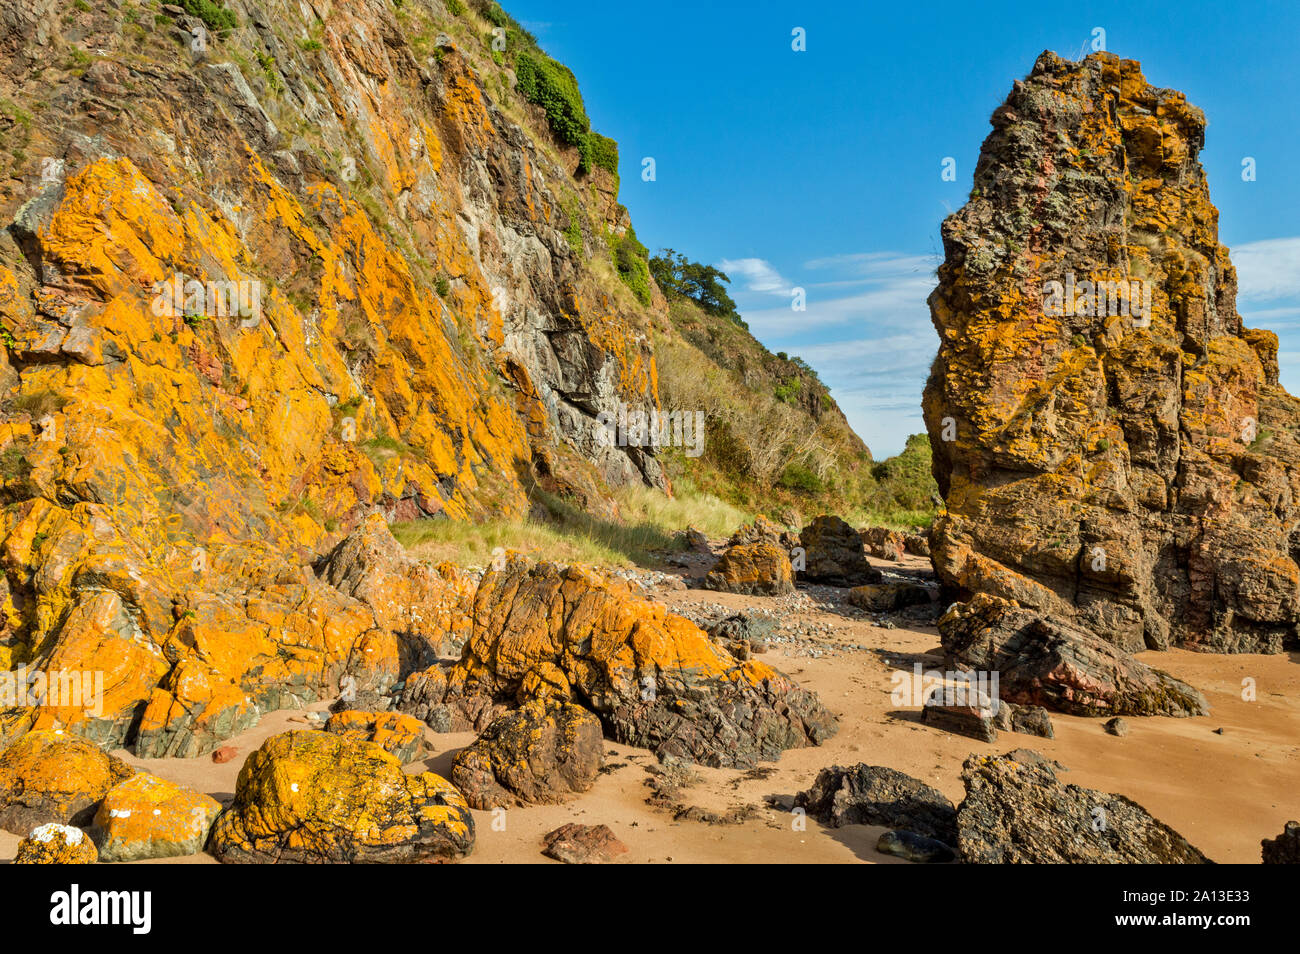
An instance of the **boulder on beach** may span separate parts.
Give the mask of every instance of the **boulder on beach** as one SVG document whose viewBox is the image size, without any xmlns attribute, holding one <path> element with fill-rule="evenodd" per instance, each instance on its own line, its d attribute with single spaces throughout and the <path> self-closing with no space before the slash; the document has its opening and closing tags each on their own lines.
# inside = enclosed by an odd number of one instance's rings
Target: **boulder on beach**
<svg viewBox="0 0 1300 954">
<path fill-rule="evenodd" d="M 820 744 L 837 730 L 836 720 L 815 695 L 761 661 L 736 659 L 692 622 L 635 593 L 623 582 L 578 565 L 563 567 L 516 558 L 485 575 L 476 596 L 474 630 L 459 661 L 446 669 L 428 670 L 406 684 L 400 707 L 446 724 L 484 727 L 503 710 L 535 698 L 574 701 L 597 714 L 608 738 L 712 766 L 751 767 L 761 760 L 775 760 L 784 749 Z"/>
<path fill-rule="evenodd" d="M 820 770 L 811 788 L 795 796 L 795 805 L 831 828 L 858 824 L 877 825 L 908 831 L 955 845 L 956 831 L 956 810 L 951 801 L 934 787 L 892 768 L 860 763 L 847 768 L 836 765 Z"/>
<path fill-rule="evenodd" d="M 37 730 L 27 734 L 0 754 L 0 828 L 25 836 L 35 827 L 49 823 L 80 825 L 89 824 L 100 801 L 111 788 L 135 774 L 135 769 L 122 760 L 108 754 L 86 740 L 54 730 Z"/>
<path fill-rule="evenodd" d="M 212 825 L 221 810 L 221 805 L 211 796 L 196 792 L 151 774 L 140 772 L 110 789 L 97 809 L 91 832 L 102 862 L 122 862 L 198 854 L 204 848 Z"/>
<path fill-rule="evenodd" d="M 1187 716 L 1208 714 L 1209 704 L 1200 692 L 1172 676 L 1148 666 L 1089 631 L 998 597 L 980 594 L 967 603 L 954 605 L 939 621 L 939 634 L 950 667 L 999 673 L 999 696 L 1018 704 L 1040 705 L 1052 711 L 1084 716 L 1147 715 Z"/>
<path fill-rule="evenodd" d="M 375 743 L 348 739 L 331 733 L 302 730 L 273 736 L 248 758 L 240 772 L 232 805 L 219 817 L 210 837 L 209 851 L 224 863 L 403 863 L 456 861 L 470 854 L 475 838 L 474 821 L 464 798 L 449 782 L 430 772 L 406 775 L 399 760 Z"/>
<path fill-rule="evenodd" d="M 964 764 L 962 777 L 967 791 L 957 813 L 957 844 L 963 861 L 970 863 L 1057 863 L 1080 864 L 1117 863 L 1160 864 L 1207 863 L 1208 859 L 1177 832 L 1152 817 L 1143 807 L 1128 798 L 1061 782 L 1057 774 L 1061 767 L 1032 751 L 1020 749 L 1004 755 L 971 755 Z"/>
<path fill-rule="evenodd" d="M 793 568 L 788 553 L 777 544 L 762 541 L 753 543 L 739 543 L 729 546 L 705 578 L 704 586 L 708 589 L 748 595 L 781 596 L 795 592 Z"/>
<path fill-rule="evenodd" d="M 47 823 L 36 828 L 18 844 L 13 864 L 93 864 L 99 860 L 95 844 L 80 828 L 54 823 Z"/>
<path fill-rule="evenodd" d="M 805 567 L 799 574 L 802 580 L 840 587 L 851 587 L 880 582 L 883 578 L 880 571 L 870 566 L 866 558 L 861 537 L 850 525 L 837 516 L 825 515 L 816 518 L 801 531 L 800 539 Z"/>
<path fill-rule="evenodd" d="M 454 760 L 450 779 L 472 807 L 481 810 L 525 804 L 557 803 L 592 787 L 603 764 L 604 745 L 600 720 L 589 710 L 569 702 L 538 699 L 498 716 L 471 745 L 458 752 Z"/>
</svg>

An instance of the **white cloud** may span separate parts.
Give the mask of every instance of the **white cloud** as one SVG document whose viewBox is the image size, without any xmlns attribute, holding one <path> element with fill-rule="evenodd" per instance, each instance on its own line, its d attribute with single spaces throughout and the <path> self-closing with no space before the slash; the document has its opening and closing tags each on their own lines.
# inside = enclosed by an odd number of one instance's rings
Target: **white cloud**
<svg viewBox="0 0 1300 954">
<path fill-rule="evenodd" d="M 852 425 L 878 458 L 900 451 L 908 435 L 924 429 L 920 411 L 921 394 L 938 344 L 926 301 L 936 282 L 934 257 L 883 251 L 830 256 L 805 262 L 797 279 L 817 277 L 819 281 L 787 280 L 769 261 L 759 258 L 727 259 L 717 265 L 736 280 L 733 293 L 753 334 L 772 351 L 785 350 L 804 359 L 817 371 Z M 806 311 L 794 312 L 789 301 L 776 303 L 771 296 L 788 296 L 794 285 L 806 290 Z"/>
<path fill-rule="evenodd" d="M 1300 297 L 1300 237 L 1256 241 L 1240 245 L 1230 250 L 1231 258 L 1238 271 L 1238 297 L 1247 300 L 1269 300 L 1287 297 Z"/>
<path fill-rule="evenodd" d="M 744 258 L 740 259 L 724 259 L 715 266 L 720 269 L 734 281 L 741 280 L 745 281 L 744 290 L 759 293 L 788 296 L 793 285 L 781 276 L 775 267 L 762 258 Z"/>
<path fill-rule="evenodd" d="M 745 319 L 760 339 L 765 335 L 783 337 L 797 332 L 801 336 L 847 325 L 868 326 L 879 332 L 929 325 L 927 298 L 935 284 L 930 275 L 908 274 L 873 280 L 870 287 L 857 294 L 835 297 L 819 294 L 815 285 L 806 288 L 805 312 L 796 312 L 788 305 L 757 310 L 741 308 Z"/>
<path fill-rule="evenodd" d="M 916 274 L 931 275 L 939 263 L 932 255 L 907 255 L 891 252 L 871 252 L 846 254 L 815 259 L 805 263 L 805 268 L 812 270 L 831 268 L 860 275 L 882 277 Z"/>
</svg>

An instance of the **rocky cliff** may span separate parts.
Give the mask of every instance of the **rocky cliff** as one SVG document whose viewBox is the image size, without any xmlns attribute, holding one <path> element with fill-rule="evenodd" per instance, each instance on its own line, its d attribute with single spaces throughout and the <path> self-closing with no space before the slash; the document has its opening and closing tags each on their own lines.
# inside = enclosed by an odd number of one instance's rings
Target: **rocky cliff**
<svg viewBox="0 0 1300 954">
<path fill-rule="evenodd" d="M 1205 139 L 1206 117 L 1180 93 L 1148 84 L 1136 62 L 1101 53 L 1073 63 L 1046 52 L 993 115 L 967 204 L 942 224 L 945 259 L 929 306 L 941 343 L 923 399 L 935 474 L 948 509 L 933 532 L 933 559 L 942 581 L 961 596 L 980 591 L 1069 618 L 1127 650 L 1178 645 L 1214 651 L 1275 652 L 1296 646 L 1300 598 L 1298 516 L 1300 403 L 1278 385 L 1277 336 L 1244 327 L 1235 307 L 1236 276 L 1226 248 L 1218 242 L 1217 217 L 1198 155 Z"/>
<path fill-rule="evenodd" d="M 108 2 L 93 4 L 0 0 L 0 489 L 0 669 L 101 675 L 98 703 L 43 688 L 0 713 L 0 742 L 34 728 L 65 726 L 105 744 L 128 742 L 144 755 L 197 755 L 273 708 L 336 695 L 343 675 L 369 693 L 458 648 L 475 582 L 454 570 L 407 564 L 374 521 L 525 515 L 536 487 L 613 517 L 610 489 L 629 482 L 668 487 L 654 447 L 611 443 L 604 421 L 659 406 L 652 323 L 667 312 L 618 196 L 617 145 L 591 130 L 573 76 L 494 3 L 425 0 Z"/>
</svg>

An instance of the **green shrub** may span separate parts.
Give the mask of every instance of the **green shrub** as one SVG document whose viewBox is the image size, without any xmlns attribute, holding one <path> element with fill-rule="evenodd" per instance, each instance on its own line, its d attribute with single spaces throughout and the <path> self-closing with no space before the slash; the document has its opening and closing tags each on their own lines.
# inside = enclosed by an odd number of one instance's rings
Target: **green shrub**
<svg viewBox="0 0 1300 954">
<path fill-rule="evenodd" d="M 221 31 L 233 29 L 239 24 L 235 13 L 209 0 L 180 0 L 179 5 L 190 15 L 200 18 L 212 31 Z"/>
<path fill-rule="evenodd" d="M 5 480 L 23 479 L 30 475 L 32 468 L 24 453 L 24 448 L 16 445 L 11 445 L 0 454 L 0 476 Z"/>
<path fill-rule="evenodd" d="M 571 200 L 568 205 L 567 210 L 569 221 L 564 234 L 569 247 L 575 256 L 581 257 L 584 250 L 584 242 L 581 221 L 581 213 L 580 208 L 576 200 Z"/>
<path fill-rule="evenodd" d="M 825 483 L 812 471 L 799 463 L 790 463 L 785 469 L 777 482 L 779 486 L 792 490 L 809 493 L 821 493 L 825 488 Z"/>
<path fill-rule="evenodd" d="M 576 79 L 568 68 L 541 53 L 520 52 L 516 59 L 516 72 L 519 90 L 529 102 L 542 106 L 546 112 L 551 129 L 562 142 L 571 145 L 581 145 L 590 127 Z"/>
<path fill-rule="evenodd" d="M 651 299 L 649 279 L 648 249 L 639 241 L 633 228 L 629 227 L 621 238 L 613 237 L 610 241 L 613 261 L 621 279 L 633 292 L 638 301 L 647 306 Z"/>
<path fill-rule="evenodd" d="M 435 281 L 435 290 L 440 297 L 446 298 L 450 290 L 450 283 L 446 276 L 439 276 Z"/>
<path fill-rule="evenodd" d="M 457 17 L 463 17 L 466 12 L 465 5 L 458 0 L 447 0 L 447 8 L 451 15 Z"/>
<path fill-rule="evenodd" d="M 783 403 L 790 404 L 794 403 L 801 389 L 801 380 L 796 377 L 782 383 L 774 388 L 774 396 Z"/>
<path fill-rule="evenodd" d="M 594 168 L 604 168 L 617 178 L 619 174 L 618 168 L 619 158 L 617 142 L 613 139 L 592 131 L 584 137 L 580 146 L 581 160 L 578 170 L 580 174 L 587 174 Z"/>
</svg>

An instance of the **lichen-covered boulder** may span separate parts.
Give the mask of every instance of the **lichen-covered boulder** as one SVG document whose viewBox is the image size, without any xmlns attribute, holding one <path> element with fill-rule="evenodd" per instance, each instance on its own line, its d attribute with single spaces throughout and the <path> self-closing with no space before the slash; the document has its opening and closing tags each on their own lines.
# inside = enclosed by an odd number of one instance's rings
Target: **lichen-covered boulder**
<svg viewBox="0 0 1300 954">
<path fill-rule="evenodd" d="M 1180 645 L 1219 652 L 1272 652 L 1300 648 L 1300 573 L 1293 540 L 1300 515 L 1300 402 L 1279 383 L 1277 335 L 1246 328 L 1236 306 L 1237 274 L 1224 245 L 1199 154 L 1205 143 L 1207 117 L 1181 93 L 1147 82 L 1138 62 L 1100 51 L 1075 62 L 1046 51 L 996 110 L 976 167 L 970 200 L 942 224 L 944 259 L 929 306 L 940 344 L 922 400 L 937 482 L 946 505 L 930 536 L 936 574 L 961 599 L 979 591 L 1015 600 L 1059 622 L 1079 626 L 1127 651 Z"/>
<path fill-rule="evenodd" d="M 325 731 L 350 739 L 376 743 L 404 764 L 418 758 L 425 750 L 424 734 L 425 724 L 413 716 L 400 712 L 388 711 L 376 712 L 352 710 L 344 710 L 331 715 L 324 725 Z"/>
<path fill-rule="evenodd" d="M 472 807 L 480 810 L 524 804 L 556 803 L 593 786 L 603 764 L 603 740 L 601 722 L 592 712 L 576 704 L 551 700 L 533 700 L 497 717 L 472 745 L 458 752 L 454 760 L 450 779 Z"/>
<path fill-rule="evenodd" d="M 759 513 L 751 523 L 743 525 L 736 530 L 727 541 L 727 547 L 759 543 L 770 543 L 788 552 L 792 547 L 798 545 L 798 536 Z"/>
<path fill-rule="evenodd" d="M 39 825 L 50 823 L 82 825 L 89 823 L 99 802 L 112 787 L 132 776 L 136 771 L 124 761 L 108 754 L 89 742 L 56 730 L 37 730 L 27 734 L 0 754 L 0 827 L 23 836 Z"/>
<path fill-rule="evenodd" d="M 443 655 L 457 656 L 472 626 L 469 614 L 476 582 L 449 563 L 429 564 L 411 560 L 402 546 L 394 539 L 382 514 L 374 513 L 361 522 L 330 552 L 321 576 L 339 590 L 362 601 L 373 610 L 380 629 L 401 635 L 401 671 L 424 668 Z"/>
<path fill-rule="evenodd" d="M 80 828 L 54 823 L 47 823 L 36 828 L 18 844 L 13 864 L 93 864 L 99 860 L 95 844 Z"/>
<path fill-rule="evenodd" d="M 247 759 L 239 775 L 233 804 L 216 820 L 208 850 L 225 863 L 402 863 L 455 861 L 470 854 L 474 840 L 474 822 L 464 799 L 447 781 L 432 773 L 405 774 L 399 761 L 378 745 L 318 731 L 293 731 L 270 738 Z"/>
<path fill-rule="evenodd" d="M 460 660 L 445 673 L 424 680 L 422 707 L 436 713 L 432 694 L 445 677 L 444 706 L 481 713 L 493 706 L 546 698 L 576 701 L 597 713 L 609 738 L 713 766 L 753 766 L 757 761 L 776 759 L 784 749 L 818 744 L 836 731 L 835 717 L 810 693 L 767 665 L 752 659 L 742 662 L 713 642 L 697 625 L 632 592 L 626 584 L 585 568 L 511 559 L 503 569 L 487 572 L 476 595 L 473 633 Z"/>
<path fill-rule="evenodd" d="M 142 771 L 110 789 L 96 811 L 91 834 L 98 848 L 100 861 L 122 862 L 197 854 L 202 851 L 213 823 L 222 809 L 216 799 Z"/>
<path fill-rule="evenodd" d="M 866 559 L 861 536 L 847 523 L 834 515 L 824 515 L 816 518 L 800 532 L 800 545 L 803 549 L 804 568 L 799 575 L 804 580 L 842 587 L 852 587 L 881 582 L 883 577 L 880 571 L 870 566 Z"/>
<path fill-rule="evenodd" d="M 968 603 L 953 605 L 939 622 L 941 640 L 949 666 L 999 673 L 998 696 L 1014 703 L 1039 705 L 1053 711 L 1077 715 L 1205 715 L 1210 709 L 1202 693 L 1164 672 L 1153 669 L 1097 636 L 1070 624 L 1018 606 L 1014 602 L 980 593 Z"/>
<path fill-rule="evenodd" d="M 769 542 L 736 543 L 727 549 L 705 578 L 704 586 L 709 589 L 742 594 L 779 596 L 793 593 L 795 588 L 791 561 L 787 552 L 778 545 Z"/>
<path fill-rule="evenodd" d="M 1155 819 L 1141 806 L 1125 797 L 1063 783 L 1057 776 L 1058 766 L 1032 751 L 1020 749 L 1004 755 L 970 756 L 962 766 L 966 795 L 957 811 L 957 844 L 962 860 L 968 863 L 1094 864 L 1107 863 L 1165 864 L 1208 863 L 1208 859 L 1177 832 Z"/>
</svg>

